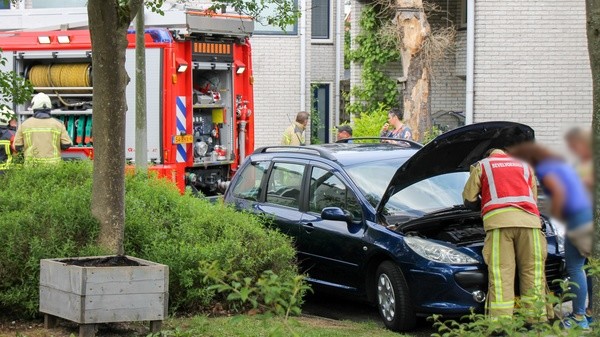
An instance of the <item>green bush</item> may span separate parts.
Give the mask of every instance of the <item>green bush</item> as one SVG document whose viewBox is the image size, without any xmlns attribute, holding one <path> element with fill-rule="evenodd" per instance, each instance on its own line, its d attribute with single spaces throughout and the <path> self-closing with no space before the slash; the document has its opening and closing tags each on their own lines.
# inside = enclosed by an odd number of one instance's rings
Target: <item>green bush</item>
<svg viewBox="0 0 600 337">
<path fill-rule="evenodd" d="M 199 268 L 201 262 L 215 262 L 226 272 L 240 271 L 247 277 L 258 279 L 263 271 L 271 270 L 284 279 L 296 277 L 294 251 L 288 238 L 274 230 L 266 229 L 258 217 L 238 212 L 221 204 L 212 204 L 205 200 L 188 195 L 181 196 L 176 188 L 168 182 L 139 175 L 126 177 L 126 213 L 125 250 L 127 254 L 165 264 L 170 267 L 170 303 L 172 311 L 190 311 L 207 309 L 218 300 L 222 300 L 214 290 L 207 290 L 212 283 L 204 281 Z M 0 308 L 3 312 L 21 315 L 35 315 L 38 308 L 39 260 L 43 258 L 53 258 L 98 255 L 104 253 L 94 244 L 98 234 L 98 224 L 90 214 L 91 192 L 91 165 L 87 163 L 67 163 L 57 166 L 27 167 L 13 170 L 0 177 L 0 215 Z"/>
<path fill-rule="evenodd" d="M 526 303 L 523 299 L 517 300 L 517 308 L 511 318 L 506 316 L 493 319 L 482 314 L 472 313 L 464 317 L 461 321 L 451 320 L 446 321 L 439 315 L 434 315 L 430 318 L 434 323 L 434 327 L 438 332 L 431 335 L 434 337 L 468 337 L 491 336 L 507 336 L 530 337 L 553 336 L 574 337 L 588 334 L 576 325 L 570 329 L 563 328 L 565 317 L 558 317 L 551 321 L 547 320 L 549 306 L 561 308 L 564 302 L 572 300 L 574 295 L 569 292 L 569 288 L 577 285 L 566 280 L 555 280 L 560 286 L 561 290 L 557 295 L 549 294 L 544 298 L 537 298 L 533 296 L 528 296 L 533 299 Z M 591 328 L 596 329 L 598 324 L 594 323 Z"/>
<path fill-rule="evenodd" d="M 353 137 L 380 137 L 381 129 L 386 122 L 387 122 L 389 109 L 384 105 L 380 103 L 377 109 L 373 111 L 367 113 L 363 112 L 358 116 L 354 118 Z"/>
</svg>

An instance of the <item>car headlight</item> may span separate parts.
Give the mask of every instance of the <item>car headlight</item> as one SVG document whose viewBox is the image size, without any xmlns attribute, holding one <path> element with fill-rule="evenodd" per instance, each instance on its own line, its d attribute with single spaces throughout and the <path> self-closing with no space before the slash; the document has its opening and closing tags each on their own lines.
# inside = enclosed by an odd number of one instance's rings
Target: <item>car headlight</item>
<svg viewBox="0 0 600 337">
<path fill-rule="evenodd" d="M 417 237 L 405 237 L 406 244 L 415 252 L 422 257 L 432 261 L 441 263 L 462 265 L 465 264 L 475 264 L 480 262 L 477 260 L 455 249 L 448 247 Z"/>
</svg>

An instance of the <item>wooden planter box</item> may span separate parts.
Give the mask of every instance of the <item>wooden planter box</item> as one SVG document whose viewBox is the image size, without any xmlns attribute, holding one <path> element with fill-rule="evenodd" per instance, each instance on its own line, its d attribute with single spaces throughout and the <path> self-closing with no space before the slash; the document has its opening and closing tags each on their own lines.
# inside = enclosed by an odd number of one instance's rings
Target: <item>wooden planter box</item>
<svg viewBox="0 0 600 337">
<path fill-rule="evenodd" d="M 94 335 L 86 332 L 94 329 L 96 323 L 122 322 L 129 321 L 151 321 L 151 330 L 160 329 L 160 322 L 167 316 L 168 302 L 168 266 L 128 256 L 128 259 L 138 262 L 139 266 L 86 267 L 67 264 L 61 261 L 91 259 L 104 257 L 84 257 L 65 259 L 44 259 L 40 261 L 40 303 L 39 310 L 46 315 L 46 325 L 51 326 L 55 324 L 55 318 L 60 317 L 80 324 L 80 336 Z"/>
</svg>

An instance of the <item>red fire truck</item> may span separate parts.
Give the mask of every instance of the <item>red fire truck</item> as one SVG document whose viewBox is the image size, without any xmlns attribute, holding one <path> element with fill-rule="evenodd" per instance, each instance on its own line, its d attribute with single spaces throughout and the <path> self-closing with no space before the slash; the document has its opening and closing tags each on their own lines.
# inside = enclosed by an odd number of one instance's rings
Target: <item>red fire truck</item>
<svg viewBox="0 0 600 337">
<path fill-rule="evenodd" d="M 170 27 L 149 28 L 145 30 L 147 94 L 148 159 L 152 163 L 150 169 L 175 182 L 182 191 L 188 188 L 195 192 L 200 191 L 208 195 L 216 193 L 219 184 L 229 179 L 247 154 L 253 151 L 254 143 L 252 59 L 249 38 L 253 31 L 253 21 L 247 17 L 235 15 L 188 11 L 181 16 L 183 22 L 175 23 Z M 88 29 L 87 30 L 1 32 L 0 47 L 8 61 L 3 70 L 13 70 L 25 77 L 33 84 L 35 92 L 46 92 L 53 101 L 52 115 L 64 123 L 74 143 L 64 156 L 85 156 L 93 158 L 93 103 L 91 68 L 91 43 Z M 134 161 L 135 147 L 135 36 L 132 31 L 128 36 L 129 43 L 127 51 L 126 68 L 131 80 L 127 87 L 127 99 L 128 103 L 125 156 L 130 161 Z M 26 103 L 14 109 L 22 120 L 33 114 Z"/>
</svg>

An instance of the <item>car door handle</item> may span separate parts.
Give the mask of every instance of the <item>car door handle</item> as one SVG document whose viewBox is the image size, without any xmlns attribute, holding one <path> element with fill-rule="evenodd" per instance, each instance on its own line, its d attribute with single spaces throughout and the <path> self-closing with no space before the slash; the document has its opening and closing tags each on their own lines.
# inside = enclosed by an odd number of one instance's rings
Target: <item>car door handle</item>
<svg viewBox="0 0 600 337">
<path fill-rule="evenodd" d="M 305 231 L 308 233 L 312 232 L 314 229 L 314 225 L 311 223 L 303 223 L 302 225 Z"/>
</svg>

